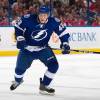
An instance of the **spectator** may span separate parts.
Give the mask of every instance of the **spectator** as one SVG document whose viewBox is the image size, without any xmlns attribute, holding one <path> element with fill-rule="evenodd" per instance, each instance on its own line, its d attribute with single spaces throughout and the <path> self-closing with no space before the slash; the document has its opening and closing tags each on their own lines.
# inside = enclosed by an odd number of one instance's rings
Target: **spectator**
<svg viewBox="0 0 100 100">
<path fill-rule="evenodd" d="M 9 25 L 7 14 L 6 8 L 5 11 L 2 7 L 0 10 L 0 26 L 5 26 Z"/>
<path fill-rule="evenodd" d="M 86 26 L 86 21 L 82 19 L 82 18 L 78 16 L 78 17 L 75 18 L 73 22 L 73 26 Z"/>
<path fill-rule="evenodd" d="M 63 18 L 64 23 L 68 26 L 73 26 L 77 25 L 78 26 L 82 26 L 86 25 L 87 21 L 86 23 L 87 17 L 87 0 L 54 0 L 52 2 L 53 6 L 53 10 L 52 12 L 53 16 L 59 17 L 60 19 L 60 16 L 62 21 Z M 34 13 L 39 13 L 37 12 L 38 10 L 40 5 L 45 5 L 43 4 L 50 5 L 50 0 L 9 0 L 9 1 L 11 5 L 12 11 L 11 15 L 12 13 L 12 20 L 15 20 L 18 16 L 18 18 L 24 15 L 29 13 L 33 14 Z M 9 18 L 8 20 L 9 13 L 8 15 L 9 11 L 9 5 L 8 0 L 0 0 L 0 13 L 1 11 L 0 18 L 0 22 L 1 24 L 3 20 L 3 25 L 8 25 L 8 22 Z M 90 1 L 94 1 L 96 2 L 91 2 L 90 5 L 90 12 L 89 12 L 91 23 L 93 22 L 92 26 L 100 20 L 95 19 L 95 15 L 96 17 L 100 12 L 100 0 L 92 0 Z M 61 17 L 62 13 L 63 13 L 63 16 Z M 79 19 L 77 17 L 78 15 Z M 66 3 L 64 2 L 66 1 Z"/>
<path fill-rule="evenodd" d="M 93 21 L 92 26 L 100 26 L 100 16 L 96 16 L 95 20 Z"/>
</svg>

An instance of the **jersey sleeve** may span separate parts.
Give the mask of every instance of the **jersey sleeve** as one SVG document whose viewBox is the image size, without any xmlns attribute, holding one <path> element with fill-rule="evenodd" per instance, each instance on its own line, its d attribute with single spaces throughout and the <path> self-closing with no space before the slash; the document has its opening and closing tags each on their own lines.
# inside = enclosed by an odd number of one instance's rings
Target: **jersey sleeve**
<svg viewBox="0 0 100 100">
<path fill-rule="evenodd" d="M 62 43 L 64 42 L 68 42 L 70 36 L 68 32 L 67 34 L 67 30 L 65 26 L 59 21 L 60 22 L 56 21 L 55 20 L 56 25 L 54 26 L 56 26 L 54 30 L 55 32 L 59 37 Z"/>
<path fill-rule="evenodd" d="M 25 31 L 26 31 L 24 19 L 22 18 L 21 18 L 17 20 L 15 26 L 15 36 L 17 41 L 25 40 L 24 35 Z"/>
</svg>

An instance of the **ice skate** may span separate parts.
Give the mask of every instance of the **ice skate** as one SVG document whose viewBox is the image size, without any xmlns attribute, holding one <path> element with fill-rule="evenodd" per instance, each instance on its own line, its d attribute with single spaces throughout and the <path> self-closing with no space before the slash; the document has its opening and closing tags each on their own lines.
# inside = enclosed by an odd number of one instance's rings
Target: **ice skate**
<svg viewBox="0 0 100 100">
<path fill-rule="evenodd" d="M 40 89 L 39 93 L 41 94 L 48 95 L 54 95 L 55 93 L 55 89 L 45 86 L 42 82 L 42 79 L 40 77 L 40 84 L 39 91 Z"/>
<path fill-rule="evenodd" d="M 23 83 L 23 80 L 20 82 L 13 81 L 11 87 L 10 85 L 10 90 L 15 90 L 19 85 Z"/>
</svg>

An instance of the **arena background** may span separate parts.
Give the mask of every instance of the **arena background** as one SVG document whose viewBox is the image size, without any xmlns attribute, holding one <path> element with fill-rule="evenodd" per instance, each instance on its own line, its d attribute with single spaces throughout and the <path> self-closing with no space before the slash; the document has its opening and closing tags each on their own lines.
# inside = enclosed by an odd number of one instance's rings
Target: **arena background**
<svg viewBox="0 0 100 100">
<path fill-rule="evenodd" d="M 40 6 L 45 4 L 49 6 L 50 8 L 50 16 L 54 16 L 59 18 L 64 26 L 65 27 L 67 28 L 68 32 L 70 35 L 69 43 L 71 47 L 71 49 L 87 50 L 92 51 L 96 51 L 100 52 L 100 0 L 0 0 L 0 56 L 14 56 L 18 54 L 18 50 L 16 47 L 16 41 L 14 37 L 15 32 L 14 27 L 14 25 L 19 18 L 24 15 L 26 15 L 30 13 L 38 13 L 38 10 Z M 60 41 L 55 33 L 54 32 L 50 40 L 49 45 L 53 48 L 59 48 L 60 42 Z M 61 50 L 55 50 L 53 51 L 57 54 L 61 54 Z M 78 52 L 76 52 L 71 52 L 71 54 L 74 54 Z"/>
</svg>

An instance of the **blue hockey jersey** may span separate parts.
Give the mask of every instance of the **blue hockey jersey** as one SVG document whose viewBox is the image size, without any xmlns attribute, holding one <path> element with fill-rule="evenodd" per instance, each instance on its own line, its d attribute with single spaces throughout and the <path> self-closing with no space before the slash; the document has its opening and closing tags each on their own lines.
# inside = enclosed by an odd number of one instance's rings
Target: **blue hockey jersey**
<svg viewBox="0 0 100 100">
<path fill-rule="evenodd" d="M 57 33 L 57 34 L 59 37 L 62 43 L 63 42 L 68 42 L 69 35 L 67 32 L 65 35 L 66 29 L 63 25 L 62 26 L 60 20 L 56 19 L 58 18 L 50 17 L 48 18 L 47 23 L 43 24 L 40 23 L 38 19 L 38 15 L 34 14 L 35 15 L 31 15 L 29 14 L 24 16 L 19 20 L 18 20 L 15 26 L 15 33 L 16 39 L 21 36 L 25 38 L 26 44 L 30 46 L 42 46 L 40 47 L 48 45 L 48 43 L 53 32 Z"/>
</svg>

